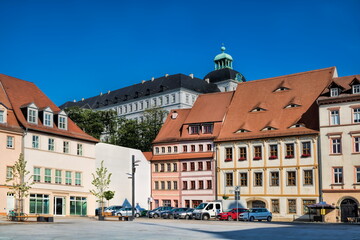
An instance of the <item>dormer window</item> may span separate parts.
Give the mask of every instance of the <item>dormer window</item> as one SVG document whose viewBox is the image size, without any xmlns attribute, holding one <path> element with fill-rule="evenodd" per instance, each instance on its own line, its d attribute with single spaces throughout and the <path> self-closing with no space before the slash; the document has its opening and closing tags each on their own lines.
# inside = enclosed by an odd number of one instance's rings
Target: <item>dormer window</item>
<svg viewBox="0 0 360 240">
<path fill-rule="evenodd" d="M 268 126 L 264 128 L 260 131 L 267 131 L 274 130 L 278 130 L 276 128 L 269 126 Z"/>
<path fill-rule="evenodd" d="M 278 88 L 273 92 L 277 92 L 289 90 L 289 88 L 284 87 L 280 87 Z"/>
<path fill-rule="evenodd" d="M 287 108 L 291 108 L 300 107 L 300 105 L 293 103 L 290 104 L 284 107 Z"/>
<path fill-rule="evenodd" d="M 0 123 L 5 123 L 5 119 L 4 115 L 5 111 L 4 110 L 0 110 Z"/>
<path fill-rule="evenodd" d="M 360 94 L 360 84 L 355 84 L 357 85 L 353 85 L 352 88 L 352 93 L 355 94 Z"/>
<path fill-rule="evenodd" d="M 63 130 L 67 130 L 68 128 L 68 118 L 65 112 L 62 110 L 58 115 L 58 128 Z"/>
<path fill-rule="evenodd" d="M 202 127 L 203 133 L 206 134 L 211 134 L 213 131 L 213 125 L 211 124 L 204 124 Z"/>
<path fill-rule="evenodd" d="M 252 112 L 256 112 L 267 111 L 265 109 L 258 107 L 257 107 L 252 110 L 250 111 Z"/>
<path fill-rule="evenodd" d="M 190 125 L 189 128 L 189 134 L 199 134 L 199 125 Z"/>
<path fill-rule="evenodd" d="M 240 133 L 251 132 L 245 129 L 238 129 L 240 130 L 236 131 L 236 133 Z"/>
<path fill-rule="evenodd" d="M 27 121 L 30 123 L 38 124 L 38 110 L 35 105 L 36 104 L 33 104 L 27 108 Z"/>
<path fill-rule="evenodd" d="M 51 127 L 53 127 L 53 114 L 52 110 L 48 107 L 43 110 L 43 122 L 44 126 Z"/>
<path fill-rule="evenodd" d="M 289 127 L 290 128 L 296 128 L 305 127 L 305 125 L 303 124 L 298 123 L 296 124 L 295 124 Z"/>
<path fill-rule="evenodd" d="M 339 92 L 339 88 L 331 88 L 330 91 L 330 97 L 334 97 L 338 96 L 340 91 Z"/>
</svg>

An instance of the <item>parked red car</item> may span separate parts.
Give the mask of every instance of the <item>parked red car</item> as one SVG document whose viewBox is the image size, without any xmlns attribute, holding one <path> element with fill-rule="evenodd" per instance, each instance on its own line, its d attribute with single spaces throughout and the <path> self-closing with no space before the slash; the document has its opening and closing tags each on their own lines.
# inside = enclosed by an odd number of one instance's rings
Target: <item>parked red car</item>
<svg viewBox="0 0 360 240">
<path fill-rule="evenodd" d="M 248 211 L 248 209 L 244 208 L 234 208 L 229 211 L 218 214 L 217 218 L 220 220 L 227 220 L 231 221 L 232 220 L 237 220 L 238 217 L 240 213 L 242 213 Z"/>
</svg>

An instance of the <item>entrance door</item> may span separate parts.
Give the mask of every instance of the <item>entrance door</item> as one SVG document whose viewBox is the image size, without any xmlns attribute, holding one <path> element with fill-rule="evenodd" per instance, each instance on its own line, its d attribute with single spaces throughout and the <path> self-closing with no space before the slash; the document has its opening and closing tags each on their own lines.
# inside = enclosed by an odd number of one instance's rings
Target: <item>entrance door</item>
<svg viewBox="0 0 360 240">
<path fill-rule="evenodd" d="M 65 215 L 65 198 L 63 197 L 55 197 L 54 200 L 54 215 Z"/>
<path fill-rule="evenodd" d="M 9 211 L 14 209 L 15 207 L 15 202 L 14 195 L 12 193 L 8 193 L 7 196 L 7 202 L 6 213 L 10 212 Z"/>
<path fill-rule="evenodd" d="M 341 220 L 342 222 L 346 222 L 348 221 L 347 218 L 350 217 L 358 217 L 358 207 L 355 201 L 351 199 L 346 199 L 342 201 L 340 206 L 341 210 Z"/>
</svg>

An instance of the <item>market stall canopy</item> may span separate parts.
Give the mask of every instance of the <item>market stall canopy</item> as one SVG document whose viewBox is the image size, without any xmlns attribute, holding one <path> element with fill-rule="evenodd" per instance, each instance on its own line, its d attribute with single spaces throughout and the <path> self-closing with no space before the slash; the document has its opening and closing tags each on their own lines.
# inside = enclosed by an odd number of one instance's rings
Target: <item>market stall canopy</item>
<svg viewBox="0 0 360 240">
<path fill-rule="evenodd" d="M 335 209 L 335 207 L 331 205 L 326 203 L 327 202 L 320 202 L 315 204 L 309 205 L 307 205 L 308 208 L 317 209 Z"/>
</svg>

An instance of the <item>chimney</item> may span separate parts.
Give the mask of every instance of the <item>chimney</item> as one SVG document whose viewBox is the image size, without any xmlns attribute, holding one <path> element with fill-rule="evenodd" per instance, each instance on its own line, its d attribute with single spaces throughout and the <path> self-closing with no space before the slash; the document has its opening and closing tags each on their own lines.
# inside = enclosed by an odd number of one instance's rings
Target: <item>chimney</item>
<svg viewBox="0 0 360 240">
<path fill-rule="evenodd" d="M 210 83 L 210 82 L 209 78 L 207 78 L 204 80 L 208 83 Z"/>
<path fill-rule="evenodd" d="M 109 89 L 107 93 L 110 94 L 111 91 Z"/>
<path fill-rule="evenodd" d="M 192 73 L 188 75 L 193 79 L 194 78 L 194 74 Z"/>
<path fill-rule="evenodd" d="M 104 95 L 102 94 L 104 93 L 100 92 L 100 96 Z"/>
<path fill-rule="evenodd" d="M 141 80 L 143 81 L 140 83 L 144 84 L 145 82 L 145 80 Z"/>
<path fill-rule="evenodd" d="M 171 117 L 171 119 L 176 119 L 178 115 L 179 114 L 175 111 L 173 111 Z"/>
<path fill-rule="evenodd" d="M 154 81 L 154 77 L 153 78 L 152 76 L 151 81 Z"/>
</svg>

